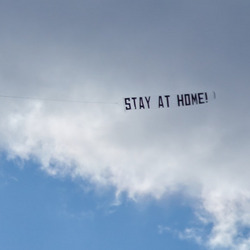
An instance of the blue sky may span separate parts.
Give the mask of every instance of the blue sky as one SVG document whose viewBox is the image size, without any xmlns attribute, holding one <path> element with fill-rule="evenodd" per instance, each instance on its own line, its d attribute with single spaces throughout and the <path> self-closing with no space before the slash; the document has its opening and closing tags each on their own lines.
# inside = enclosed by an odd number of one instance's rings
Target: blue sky
<svg viewBox="0 0 250 250">
<path fill-rule="evenodd" d="M 249 112 L 250 4 L 249 0 L 203 0 L 126 0 L 59 0 L 44 1 L 40 0 L 3 0 L 0 4 L 0 105 L 0 195 L 0 244 L 6 249 L 205 249 L 246 250 L 250 248 L 250 214 L 249 153 L 250 123 Z M 160 96 L 169 96 L 170 107 L 125 111 L 124 98 L 151 97 L 150 104 Z M 203 97 L 200 103 L 184 107 L 176 105 L 176 95 L 191 94 Z"/>
<path fill-rule="evenodd" d="M 162 201 L 143 200 L 140 204 L 124 199 L 120 205 L 114 205 L 115 198 L 112 191 L 95 191 L 86 183 L 79 180 L 75 182 L 68 178 L 52 178 L 41 172 L 35 162 L 24 162 L 25 167 L 21 167 L 18 161 L 10 162 L 2 157 L 1 164 L 1 186 L 0 190 L 1 204 L 0 215 L 1 225 L 0 236 L 1 246 L 5 249 L 96 249 L 104 248 L 111 249 L 203 249 L 189 240 L 180 241 L 176 233 L 160 230 L 161 227 L 171 227 L 175 230 L 183 230 L 190 222 L 195 221 L 190 208 L 183 197 L 177 196 L 170 197 Z"/>
</svg>

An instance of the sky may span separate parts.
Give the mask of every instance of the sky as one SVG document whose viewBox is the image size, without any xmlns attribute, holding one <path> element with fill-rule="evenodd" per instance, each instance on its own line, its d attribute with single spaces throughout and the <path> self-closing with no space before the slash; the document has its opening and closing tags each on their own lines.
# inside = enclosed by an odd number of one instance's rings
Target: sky
<svg viewBox="0 0 250 250">
<path fill-rule="evenodd" d="M 179 250 L 184 249 L 233 249 L 241 250 L 250 249 L 250 201 L 249 166 L 250 128 L 249 108 L 250 18 L 250 2 L 246 0 L 188 0 L 126 0 L 73 0 L 69 1 L 59 0 L 1 0 L 0 5 L 0 117 L 0 245 L 5 250 L 28 249 L 89 249 L 163 249 Z M 151 97 L 151 101 L 169 94 L 171 102 L 170 107 L 127 110 L 123 98 L 140 97 Z M 205 103 L 179 107 L 175 102 L 177 94 L 208 93 L 208 99 Z"/>
</svg>

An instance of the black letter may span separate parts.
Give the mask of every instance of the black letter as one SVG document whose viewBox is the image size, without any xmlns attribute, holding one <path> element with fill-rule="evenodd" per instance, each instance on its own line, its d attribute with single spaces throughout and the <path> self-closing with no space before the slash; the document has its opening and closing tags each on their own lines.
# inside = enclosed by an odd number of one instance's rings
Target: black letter
<svg viewBox="0 0 250 250">
<path fill-rule="evenodd" d="M 191 101 L 190 100 L 190 95 L 188 94 L 183 95 L 185 96 L 185 105 L 188 105 L 186 106 L 190 105 Z M 188 97 L 188 98 L 187 99 L 187 97 Z"/>
<path fill-rule="evenodd" d="M 166 100 L 167 104 L 167 107 L 169 107 L 169 99 L 170 95 L 165 95 Z"/>
<path fill-rule="evenodd" d="M 192 105 L 199 103 L 198 102 L 197 94 L 191 94 L 192 101 Z"/>
<path fill-rule="evenodd" d="M 147 100 L 147 97 L 145 97 L 146 103 L 147 101 L 148 109 L 150 109 L 150 103 L 149 105 L 150 99 L 150 95 Z"/>
<path fill-rule="evenodd" d="M 143 102 L 143 98 L 141 97 L 139 97 L 139 106 L 140 110 L 141 108 L 145 109 L 144 103 Z"/>
<path fill-rule="evenodd" d="M 162 102 L 162 98 L 163 97 L 159 96 L 159 100 L 158 105 L 159 109 L 160 107 L 164 108 L 163 101 Z"/>
<path fill-rule="evenodd" d="M 134 103 L 134 107 L 136 110 L 136 101 L 134 101 L 138 98 L 136 97 L 132 97 L 131 99 L 132 99 Z"/>
<path fill-rule="evenodd" d="M 199 102 L 200 104 L 204 104 L 206 102 L 203 101 L 203 97 L 201 96 L 205 93 L 198 93 Z"/>
<path fill-rule="evenodd" d="M 179 95 L 177 95 L 177 102 L 179 107 L 181 102 L 183 107 L 184 105 L 184 103 L 183 96 L 182 94 L 180 99 Z"/>
<path fill-rule="evenodd" d="M 131 108 L 130 102 L 130 98 L 124 98 L 125 104 L 125 108 L 126 110 L 130 110 Z"/>
</svg>

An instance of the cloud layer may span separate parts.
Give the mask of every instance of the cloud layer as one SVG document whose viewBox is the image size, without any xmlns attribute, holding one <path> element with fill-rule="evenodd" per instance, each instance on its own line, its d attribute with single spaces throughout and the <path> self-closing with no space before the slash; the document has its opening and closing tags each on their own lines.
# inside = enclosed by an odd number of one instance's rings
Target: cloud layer
<svg viewBox="0 0 250 250">
<path fill-rule="evenodd" d="M 0 146 L 2 151 L 7 152 L 10 158 L 32 159 L 38 161 L 44 170 L 53 175 L 69 175 L 86 179 L 95 185 L 116 187 L 117 195 L 124 192 L 132 198 L 148 195 L 158 199 L 170 192 L 185 190 L 185 194 L 200 201 L 195 207 L 200 223 L 213 224 L 209 236 L 203 239 L 203 243 L 212 248 L 221 247 L 236 249 L 249 249 L 250 239 L 248 234 L 250 197 L 249 186 L 249 119 L 248 115 L 249 99 L 249 20 L 249 4 L 246 0 L 235 3 L 231 1 L 208 1 L 204 2 L 168 1 L 105 1 L 75 1 L 70 2 L 54 1 L 50 3 L 37 1 L 3 2 L 1 9 L 2 36 L 1 45 L 3 51 L 0 61 L 0 94 L 100 102 L 119 102 L 119 104 L 90 104 L 50 102 L 1 98 Z M 207 91 L 214 91 L 218 94 L 216 101 L 203 105 L 165 110 L 125 111 L 122 103 L 123 97 Z"/>
</svg>

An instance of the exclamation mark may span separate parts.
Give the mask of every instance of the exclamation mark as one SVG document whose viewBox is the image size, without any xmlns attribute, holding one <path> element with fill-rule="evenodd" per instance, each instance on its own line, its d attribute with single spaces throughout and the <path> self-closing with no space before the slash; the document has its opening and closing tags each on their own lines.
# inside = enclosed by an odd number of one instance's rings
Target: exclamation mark
<svg viewBox="0 0 250 250">
<path fill-rule="evenodd" d="M 205 98 L 207 104 L 208 102 L 208 96 L 206 91 L 205 93 Z"/>
</svg>

